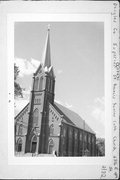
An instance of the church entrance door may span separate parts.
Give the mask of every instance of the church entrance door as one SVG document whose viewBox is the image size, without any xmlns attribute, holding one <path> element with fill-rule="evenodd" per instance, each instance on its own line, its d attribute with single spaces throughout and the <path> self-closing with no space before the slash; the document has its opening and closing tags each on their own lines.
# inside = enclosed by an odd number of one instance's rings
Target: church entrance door
<svg viewBox="0 0 120 180">
<path fill-rule="evenodd" d="M 36 152 L 36 148 L 37 142 L 32 142 L 32 147 L 31 152 L 34 153 Z"/>
<path fill-rule="evenodd" d="M 53 139 L 50 139 L 49 142 L 49 153 L 48 151 L 49 154 L 53 154 L 53 150 L 54 144 Z"/>
<path fill-rule="evenodd" d="M 37 137 L 35 135 L 32 139 L 31 144 L 31 153 L 35 153 L 36 152 L 37 142 Z"/>
<path fill-rule="evenodd" d="M 49 145 L 49 154 L 52 154 L 53 152 L 53 146 Z"/>
</svg>

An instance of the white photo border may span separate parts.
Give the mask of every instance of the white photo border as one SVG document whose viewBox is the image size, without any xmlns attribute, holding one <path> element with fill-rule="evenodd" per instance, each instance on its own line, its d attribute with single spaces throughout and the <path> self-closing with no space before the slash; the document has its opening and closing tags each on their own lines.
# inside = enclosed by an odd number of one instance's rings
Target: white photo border
<svg viewBox="0 0 120 180">
<path fill-rule="evenodd" d="M 110 178 L 118 178 L 119 170 L 119 135 L 119 83 L 118 66 L 119 62 L 118 59 L 119 44 L 117 39 L 119 35 L 118 34 L 119 29 L 118 26 L 118 6 L 119 6 L 117 2 L 112 2 L 106 3 L 106 7 L 108 5 L 108 11 L 103 8 L 104 2 L 100 4 L 96 2 L 90 4 L 90 2 L 85 3 L 80 2 L 74 3 L 69 2 L 69 4 L 63 3 L 64 8 L 63 12 L 57 14 L 58 7 L 53 6 L 53 13 L 49 8 L 50 3 L 44 2 L 44 5 L 39 2 L 39 3 L 30 8 L 30 10 L 26 14 L 25 9 L 20 11 L 17 13 L 13 11 L 7 11 L 7 51 L 8 73 L 8 129 L 8 165 L 21 165 L 27 167 L 30 165 L 59 165 L 59 167 L 67 165 L 71 170 L 77 166 L 81 172 L 80 174 L 75 176 L 73 175 L 69 177 L 74 178 L 74 177 L 85 178 Z M 105 76 L 105 157 L 69 157 L 71 158 L 53 157 L 16 157 L 14 155 L 14 61 L 13 63 L 14 55 L 14 22 L 26 21 L 27 22 L 38 22 L 53 21 L 53 19 L 58 22 L 61 21 L 68 22 L 72 21 L 79 22 L 104 22 L 104 54 Z M 45 6 L 42 11 L 34 8 L 39 5 L 43 6 L 46 4 L 48 9 L 43 13 Z M 86 6 L 88 3 L 88 7 L 91 7 L 90 11 L 83 8 L 82 12 L 78 7 L 80 7 L 81 3 L 83 3 L 82 6 Z M 116 54 L 117 58 L 116 60 L 113 55 L 114 50 Z M 93 167 L 95 174 L 91 173 Z M 93 7 L 93 4 L 97 5 L 97 8 Z M 47 177 L 47 173 L 46 175 L 40 175 L 43 177 Z M 65 173 L 67 178 L 69 175 Z M 83 169 L 85 173 L 82 173 Z M 91 176 L 87 175 L 90 173 Z M 50 176 L 53 177 L 58 177 L 56 176 Z M 67 8 L 69 7 L 69 11 Z M 89 172 L 86 174 L 85 172 Z"/>
<path fill-rule="evenodd" d="M 63 157 L 57 157 L 57 159 L 53 157 L 42 158 L 42 157 L 35 158 L 31 157 L 28 160 L 28 157 L 15 157 L 14 154 L 14 128 L 13 130 L 14 124 L 14 110 L 13 112 L 14 107 L 10 108 L 11 119 L 9 121 L 9 126 L 8 130 L 10 130 L 9 136 L 9 143 L 11 143 L 7 146 L 11 149 L 7 152 L 12 153 L 8 156 L 13 159 L 11 159 L 11 163 L 20 163 L 33 164 L 62 164 L 94 164 L 101 164 L 106 163 L 110 162 L 111 152 L 110 153 L 111 141 L 111 130 L 111 113 L 110 104 L 111 104 L 110 100 L 111 90 L 110 92 L 111 86 L 111 80 L 107 80 L 109 79 L 107 78 L 111 76 L 111 62 L 109 61 L 111 54 L 111 43 L 110 41 L 111 33 L 109 30 L 111 26 L 111 15 L 107 14 L 88 14 L 56 14 L 11 14 L 13 15 L 8 15 L 8 48 L 8 58 L 10 62 L 9 65 L 10 74 L 9 75 L 9 82 L 13 82 L 13 69 L 10 69 L 12 65 L 14 67 L 13 61 L 14 57 L 14 23 L 17 22 L 50 22 L 79 22 L 77 23 L 84 22 L 103 22 L 104 24 L 104 28 L 105 40 L 104 38 L 105 52 L 104 56 L 105 60 L 104 62 L 105 70 L 105 85 L 104 83 L 105 89 L 105 119 L 109 119 L 109 124 L 106 120 L 105 123 L 105 157 L 102 157 L 102 161 L 101 162 L 101 157 L 77 157 L 72 158 L 70 157 L 66 158 L 66 162 Z M 14 88 L 13 84 L 10 83 L 12 90 L 11 88 L 11 93 L 14 92 Z M 14 102 L 14 99 L 12 99 L 12 102 Z M 14 104 L 15 103 L 11 104 L 13 106 Z M 12 130 L 12 135 L 11 132 L 11 128 Z"/>
</svg>

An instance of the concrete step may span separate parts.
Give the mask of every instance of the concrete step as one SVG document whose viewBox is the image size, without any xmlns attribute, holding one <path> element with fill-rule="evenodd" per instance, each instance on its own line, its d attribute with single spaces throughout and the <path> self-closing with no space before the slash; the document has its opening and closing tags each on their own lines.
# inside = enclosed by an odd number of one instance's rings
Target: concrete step
<svg viewBox="0 0 120 180">
<path fill-rule="evenodd" d="M 24 153 L 20 152 L 22 153 L 16 153 L 15 156 L 20 157 L 24 157 L 22 156 L 27 157 L 27 156 L 30 157 L 55 157 L 55 155 L 53 154 L 42 154 L 28 153 Z"/>
</svg>

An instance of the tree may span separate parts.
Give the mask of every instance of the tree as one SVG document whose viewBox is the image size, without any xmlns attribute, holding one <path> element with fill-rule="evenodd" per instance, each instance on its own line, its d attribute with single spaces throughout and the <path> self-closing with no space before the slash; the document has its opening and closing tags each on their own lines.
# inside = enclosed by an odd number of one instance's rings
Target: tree
<svg viewBox="0 0 120 180">
<path fill-rule="evenodd" d="M 23 95 L 22 90 L 23 90 L 17 81 L 18 75 L 19 77 L 19 72 L 20 72 L 18 67 L 17 67 L 15 63 L 14 64 L 14 97 L 23 97 Z M 14 126 L 14 144 L 15 142 L 14 146 L 16 151 L 16 121 L 13 123 L 15 123 Z M 15 104 L 14 105 L 15 107 Z"/>
<path fill-rule="evenodd" d="M 105 154 L 105 139 L 103 138 L 97 138 L 96 141 L 96 147 L 99 152 L 100 156 L 104 156 Z"/>
<path fill-rule="evenodd" d="M 22 88 L 21 87 L 17 81 L 18 75 L 19 77 L 19 72 L 20 72 L 18 67 L 17 67 L 15 63 L 14 64 L 14 97 L 23 97 Z"/>
</svg>

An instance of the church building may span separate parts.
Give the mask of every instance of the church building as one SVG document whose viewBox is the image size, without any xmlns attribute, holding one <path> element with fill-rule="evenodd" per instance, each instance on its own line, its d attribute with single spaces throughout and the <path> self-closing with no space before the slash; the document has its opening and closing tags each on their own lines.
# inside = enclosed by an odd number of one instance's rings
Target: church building
<svg viewBox="0 0 120 180">
<path fill-rule="evenodd" d="M 53 67 L 51 62 L 50 45 L 50 30 L 48 27 L 47 35 L 44 52 L 43 60 L 36 71 L 33 75 L 32 89 L 30 96 L 30 101 L 15 118 L 15 155 L 20 154 L 24 155 L 28 154 L 39 155 L 43 154 L 49 155 L 55 153 L 56 156 L 96 156 L 96 136 L 94 132 L 87 124 L 78 114 L 56 102 L 55 99 L 55 81 L 56 81 Z"/>
</svg>

